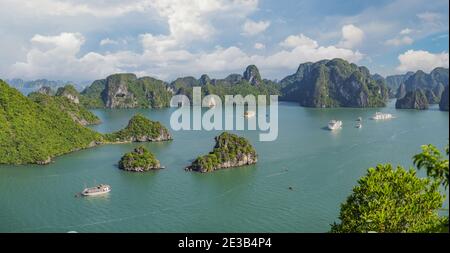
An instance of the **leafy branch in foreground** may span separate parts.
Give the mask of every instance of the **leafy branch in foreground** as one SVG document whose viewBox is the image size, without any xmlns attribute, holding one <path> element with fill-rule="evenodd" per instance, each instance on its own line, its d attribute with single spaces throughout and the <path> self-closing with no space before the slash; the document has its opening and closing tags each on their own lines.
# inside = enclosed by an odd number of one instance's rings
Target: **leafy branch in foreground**
<svg viewBox="0 0 450 253">
<path fill-rule="evenodd" d="M 422 152 L 414 156 L 413 159 L 415 166 L 419 169 L 426 169 L 427 173 L 427 176 L 432 178 L 437 181 L 441 184 L 447 189 L 449 185 L 449 162 L 448 158 L 446 159 L 436 147 L 430 144 L 428 145 L 422 145 Z M 447 157 L 449 154 L 449 148 L 447 145 L 446 150 Z"/>
</svg>

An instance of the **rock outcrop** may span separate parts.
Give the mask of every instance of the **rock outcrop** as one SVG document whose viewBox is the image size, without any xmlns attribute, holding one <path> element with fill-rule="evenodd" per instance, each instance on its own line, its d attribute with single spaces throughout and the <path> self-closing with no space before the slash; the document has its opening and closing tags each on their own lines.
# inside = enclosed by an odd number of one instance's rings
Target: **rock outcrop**
<svg viewBox="0 0 450 253">
<path fill-rule="evenodd" d="M 404 84 L 404 83 L 408 78 L 414 74 L 414 72 L 406 72 L 408 73 L 398 75 L 394 75 L 388 76 L 385 78 L 386 84 L 389 89 L 389 97 L 392 98 L 399 98 L 403 97 L 406 93 L 407 92 L 403 90 L 399 92 L 399 87 Z M 404 90 L 404 85 L 403 88 Z"/>
<path fill-rule="evenodd" d="M 66 85 L 66 86 L 58 88 L 57 93 L 56 91 L 56 96 L 65 97 L 71 101 L 76 104 L 79 104 L 80 102 L 79 98 L 80 96 L 79 92 L 77 91 L 73 85 Z"/>
<path fill-rule="evenodd" d="M 119 162 L 119 168 L 126 171 L 139 172 L 145 172 L 147 171 L 163 169 L 160 163 L 160 161 L 155 158 L 154 154 L 144 147 L 140 146 L 135 148 L 133 152 L 127 153 L 123 156 Z"/>
<path fill-rule="evenodd" d="M 253 85 L 260 85 L 262 82 L 260 74 L 258 69 L 255 65 L 251 65 L 249 66 L 248 66 L 243 74 L 243 78 L 247 81 Z"/>
<path fill-rule="evenodd" d="M 444 92 L 442 93 L 441 100 L 439 104 L 439 106 L 440 110 L 445 111 L 449 111 L 449 86 L 448 84 L 445 88 Z"/>
<path fill-rule="evenodd" d="M 166 127 L 165 127 L 159 122 L 152 121 L 139 114 L 137 114 L 131 118 L 127 126 L 123 129 L 117 132 L 110 134 L 105 135 L 110 142 L 154 142 L 167 141 L 172 140 L 172 136 Z"/>
<path fill-rule="evenodd" d="M 420 70 L 411 75 L 408 79 L 404 81 L 404 88 L 406 92 L 413 91 L 421 89 L 426 96 L 429 103 L 432 104 L 438 104 L 441 98 L 442 93 L 447 85 L 449 84 L 449 70 L 445 68 L 439 68 L 434 69 L 428 74 Z"/>
<path fill-rule="evenodd" d="M 231 133 L 224 132 L 220 135 L 215 137 L 216 144 L 212 152 L 206 155 L 198 157 L 191 165 L 186 168 L 187 171 L 195 171 L 204 173 L 226 168 L 237 167 L 254 164 L 257 162 L 257 154 L 255 150 L 248 140 Z"/>
<path fill-rule="evenodd" d="M 396 108 L 399 109 L 408 109 L 425 110 L 429 108 L 429 105 L 428 100 L 425 94 L 421 89 L 417 89 L 417 90 L 407 92 L 405 96 L 396 100 Z"/>
<path fill-rule="evenodd" d="M 328 107 L 381 107 L 385 106 L 388 98 L 388 90 L 383 81 L 374 79 L 367 68 L 358 66 L 341 59 L 334 59 L 332 60 L 324 60 L 314 63 L 305 63 L 300 65 L 296 73 L 285 78 L 280 82 L 282 97 L 283 100 L 299 102 L 300 106 L 325 108 Z"/>
<path fill-rule="evenodd" d="M 37 94 L 38 93 L 50 96 L 54 96 L 55 94 L 55 92 L 50 88 L 52 87 L 44 86 L 40 88 L 37 90 Z"/>
<path fill-rule="evenodd" d="M 91 86 L 86 88 L 82 93 L 82 103 L 89 108 L 108 108 L 112 109 L 121 108 L 155 108 L 168 107 L 171 99 L 172 93 L 165 82 L 151 77 L 145 77 L 137 78 L 135 74 L 127 73 L 122 74 L 115 74 L 108 76 L 106 79 L 94 81 Z"/>
</svg>

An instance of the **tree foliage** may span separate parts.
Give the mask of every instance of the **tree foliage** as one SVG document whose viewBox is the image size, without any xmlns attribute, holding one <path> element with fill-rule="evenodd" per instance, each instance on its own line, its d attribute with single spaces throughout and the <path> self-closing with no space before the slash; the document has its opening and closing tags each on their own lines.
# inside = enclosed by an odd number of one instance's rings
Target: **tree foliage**
<svg viewBox="0 0 450 253">
<path fill-rule="evenodd" d="M 342 205 L 339 217 L 341 222 L 333 224 L 331 230 L 333 232 L 353 233 L 357 232 L 362 233 L 374 231 L 375 232 L 386 232 L 390 233 L 405 232 L 438 232 L 442 227 L 443 218 L 439 217 L 437 211 L 442 206 L 444 198 L 439 191 L 439 183 L 428 178 L 418 178 L 414 170 L 407 171 L 401 167 L 393 169 L 391 164 L 385 164 L 369 169 L 367 175 L 363 177 L 358 181 L 358 185 L 354 187 L 352 193 Z"/>
<path fill-rule="evenodd" d="M 439 150 L 433 145 L 429 144 L 430 145 L 422 145 L 422 152 L 414 156 L 413 159 L 415 166 L 419 169 L 426 169 L 428 176 L 434 179 L 440 183 L 446 188 L 448 187 L 449 183 L 449 160 L 443 156 Z M 446 150 L 447 157 L 449 154 L 449 148 L 447 145 Z"/>
</svg>

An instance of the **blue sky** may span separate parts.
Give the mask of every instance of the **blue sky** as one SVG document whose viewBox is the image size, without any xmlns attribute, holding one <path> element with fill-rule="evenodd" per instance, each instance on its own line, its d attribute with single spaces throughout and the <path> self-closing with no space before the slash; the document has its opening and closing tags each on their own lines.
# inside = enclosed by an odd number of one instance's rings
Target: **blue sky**
<svg viewBox="0 0 450 253">
<path fill-rule="evenodd" d="M 449 4 L 447 0 L 382 0 L 378 1 L 358 0 L 201 0 L 37 0 L 33 1 L 17 0 L 0 0 L 0 78 L 15 78 L 32 79 L 43 78 L 78 81 L 99 79 L 116 72 L 133 72 L 140 76 L 149 75 L 168 81 L 180 76 L 191 75 L 197 77 L 204 73 L 220 78 L 230 73 L 241 73 L 248 64 L 256 64 L 264 78 L 279 79 L 294 72 L 300 63 L 340 57 L 357 64 L 367 66 L 372 72 L 384 75 L 396 74 L 421 69 L 427 72 L 438 66 L 448 67 L 449 22 L 448 18 Z"/>
</svg>

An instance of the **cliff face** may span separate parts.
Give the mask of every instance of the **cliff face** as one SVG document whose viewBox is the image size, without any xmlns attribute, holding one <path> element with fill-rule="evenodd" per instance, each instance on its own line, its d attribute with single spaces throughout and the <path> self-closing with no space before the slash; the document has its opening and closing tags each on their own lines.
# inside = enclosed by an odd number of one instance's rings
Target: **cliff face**
<svg viewBox="0 0 450 253">
<path fill-rule="evenodd" d="M 404 84 L 404 83 L 408 78 L 414 74 L 414 72 L 407 72 L 406 74 L 396 75 L 387 76 L 385 80 L 386 84 L 389 89 L 389 94 L 390 98 L 400 98 L 402 97 L 407 93 L 403 90 L 401 90 L 399 94 L 399 87 Z M 404 85 L 403 87 L 404 90 Z"/>
<path fill-rule="evenodd" d="M 436 68 L 428 74 L 420 70 L 416 72 L 407 79 L 404 83 L 404 87 L 405 92 L 399 92 L 399 95 L 403 95 L 410 91 L 414 91 L 420 88 L 425 94 L 429 103 L 432 104 L 436 104 L 440 101 L 442 93 L 449 82 L 449 70 L 444 68 Z M 398 97 L 401 98 L 401 96 Z"/>
<path fill-rule="evenodd" d="M 135 82 L 138 78 L 133 74 L 116 74 L 107 77 L 106 82 L 106 88 L 104 92 L 104 98 L 105 104 L 107 108 L 133 108 L 137 107 L 137 101 L 134 94 L 130 92 L 128 88 L 130 83 Z"/>
<path fill-rule="evenodd" d="M 67 85 L 65 86 L 57 89 L 56 96 L 65 97 L 71 101 L 76 104 L 79 104 L 80 102 L 79 98 L 80 96 L 79 92 L 76 90 L 74 86 L 70 85 Z"/>
<path fill-rule="evenodd" d="M 444 92 L 442 93 L 441 100 L 439 104 L 439 106 L 440 110 L 445 111 L 449 111 L 449 86 L 448 84 L 445 88 Z"/>
<path fill-rule="evenodd" d="M 336 59 L 332 60 L 325 60 L 314 63 L 309 63 L 301 64 L 296 73 L 283 79 L 281 83 L 282 90 L 281 91 L 283 100 L 299 102 L 301 106 L 312 107 L 380 107 L 385 106 L 388 98 L 388 90 L 382 80 L 375 80 L 369 72 L 367 68 L 358 66 L 341 59 Z"/>
<path fill-rule="evenodd" d="M 214 149 L 208 154 L 197 158 L 186 170 L 191 171 L 195 171 L 204 173 L 226 168 L 237 167 L 254 164 L 257 162 L 257 155 L 255 149 L 245 138 L 225 132 L 215 138 L 216 143 Z"/>
<path fill-rule="evenodd" d="M 262 81 L 258 68 L 254 65 L 249 65 L 251 66 L 248 66 L 243 74 L 243 77 L 245 80 L 253 85 L 259 85 L 263 82 Z"/>
<path fill-rule="evenodd" d="M 429 108 L 429 105 L 428 100 L 425 94 L 421 89 L 417 89 L 417 90 L 407 92 L 405 96 L 403 98 L 397 99 L 396 104 L 396 108 L 399 109 L 410 109 L 425 110 Z"/>
<path fill-rule="evenodd" d="M 83 91 L 81 100 L 86 107 L 93 108 L 100 108 L 104 107 L 113 109 L 118 108 L 153 108 L 168 107 L 172 93 L 165 82 L 151 77 L 146 77 L 138 78 L 133 74 L 114 74 L 103 80 L 97 80 L 89 87 Z"/>
</svg>

